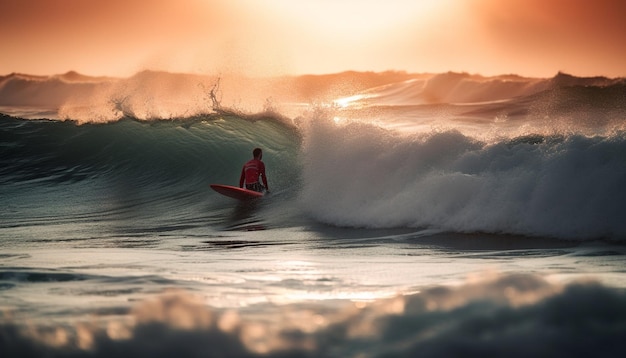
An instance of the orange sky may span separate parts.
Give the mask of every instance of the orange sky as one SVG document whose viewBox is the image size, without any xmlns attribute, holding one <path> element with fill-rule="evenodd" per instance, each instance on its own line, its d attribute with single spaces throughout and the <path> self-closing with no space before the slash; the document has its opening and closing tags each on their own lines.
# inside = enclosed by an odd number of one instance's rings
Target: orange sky
<svg viewBox="0 0 626 358">
<path fill-rule="evenodd" d="M 603 75 L 611 77 L 626 76 L 626 1 L 620 0 L 270 0 L 0 0 L 0 73 L 56 74 L 74 70 L 91 75 L 128 76 L 145 69 L 201 73 L 237 72 L 252 75 L 331 73 L 347 70 L 430 72 L 461 71 L 486 75 L 515 73 L 527 76 L 549 77 L 561 71 L 581 76 Z"/>
</svg>

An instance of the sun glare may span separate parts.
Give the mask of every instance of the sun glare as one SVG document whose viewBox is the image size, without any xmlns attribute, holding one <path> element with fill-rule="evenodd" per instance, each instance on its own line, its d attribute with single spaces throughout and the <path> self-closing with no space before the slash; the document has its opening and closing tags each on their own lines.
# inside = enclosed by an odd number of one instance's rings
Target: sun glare
<svg viewBox="0 0 626 358">
<path fill-rule="evenodd" d="M 297 0 L 210 0 L 190 0 L 183 5 L 173 0 L 163 0 L 145 7 L 147 0 L 91 2 L 68 0 L 60 3 L 42 2 L 41 6 L 33 7 L 31 1 L 0 2 L 0 33 L 12 33 L 7 37 L 0 37 L 0 48 L 4 49 L 0 73 L 21 72 L 35 74 L 63 73 L 71 70 L 94 75 L 130 75 L 144 69 L 178 72 L 223 73 L 239 73 L 254 76 L 325 74 L 347 71 L 373 71 L 402 70 L 412 72 L 437 72 L 458 71 L 492 75 L 506 73 L 547 77 L 559 71 L 579 74 L 620 76 L 624 74 L 624 23 L 619 15 L 624 6 L 617 0 L 603 0 L 591 5 L 581 1 L 562 9 L 567 0 L 542 1 L 538 0 Z M 27 30 L 16 32 L 11 30 L 19 27 Z"/>
<path fill-rule="evenodd" d="M 352 104 L 353 103 L 360 100 L 365 99 L 371 97 L 364 94 L 358 94 L 351 96 L 347 97 L 338 99 L 333 101 L 334 105 L 341 108 L 346 108 Z"/>
<path fill-rule="evenodd" d="M 370 0 L 355 0 L 333 1 L 328 0 L 310 1 L 270 0 L 269 3 L 274 5 L 274 9 L 287 18 L 298 19 L 300 26 L 310 29 L 319 35 L 324 35 L 332 39 L 359 39 L 365 36 L 374 36 L 378 33 L 401 28 L 406 24 L 429 21 L 437 11 L 441 9 L 448 1 L 423 0 L 419 1 L 401 0 L 376 1 Z"/>
</svg>

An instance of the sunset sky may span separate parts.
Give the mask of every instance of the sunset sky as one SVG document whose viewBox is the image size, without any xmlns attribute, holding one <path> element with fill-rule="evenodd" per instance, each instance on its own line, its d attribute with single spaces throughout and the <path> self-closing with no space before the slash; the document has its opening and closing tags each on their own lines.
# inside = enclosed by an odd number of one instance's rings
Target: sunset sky
<svg viewBox="0 0 626 358">
<path fill-rule="evenodd" d="M 371 71 L 400 70 L 411 72 L 434 72 L 461 71 L 486 75 L 517 73 L 525 76 L 550 77 L 561 71 L 580 76 L 604 75 L 611 77 L 626 76 L 626 1 L 620 0 L 247 0 L 0 0 L 0 75 L 16 72 L 44 75 L 63 73 L 72 70 L 91 75 L 128 76 L 145 69 L 211 74 L 228 72 L 253 75 L 310 74 L 333 73 L 348 70 Z"/>
</svg>

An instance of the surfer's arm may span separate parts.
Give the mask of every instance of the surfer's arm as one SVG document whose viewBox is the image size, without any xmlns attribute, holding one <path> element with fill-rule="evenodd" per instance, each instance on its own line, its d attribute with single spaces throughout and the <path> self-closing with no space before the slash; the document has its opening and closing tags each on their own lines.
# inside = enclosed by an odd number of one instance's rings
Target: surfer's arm
<svg viewBox="0 0 626 358">
<path fill-rule="evenodd" d="M 261 179 L 265 188 L 266 192 L 268 192 L 270 191 L 268 186 L 267 181 L 265 170 L 265 166 L 264 163 L 261 167 L 261 171 L 260 173 Z"/>
<path fill-rule="evenodd" d="M 243 188 L 245 179 L 245 168 L 246 167 L 242 168 L 242 170 L 240 178 L 239 187 L 242 188 Z"/>
</svg>

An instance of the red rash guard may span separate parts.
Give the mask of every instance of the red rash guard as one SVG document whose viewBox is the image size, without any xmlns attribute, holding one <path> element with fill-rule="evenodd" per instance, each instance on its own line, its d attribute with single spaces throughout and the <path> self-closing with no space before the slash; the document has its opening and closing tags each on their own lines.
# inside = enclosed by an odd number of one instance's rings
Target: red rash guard
<svg viewBox="0 0 626 358">
<path fill-rule="evenodd" d="M 240 180 L 240 187 L 243 187 L 244 183 L 251 184 L 259 182 L 259 177 L 261 177 L 263 184 L 266 188 L 268 187 L 265 172 L 265 165 L 261 160 L 257 159 L 253 159 L 244 164 L 241 175 Z"/>
</svg>

